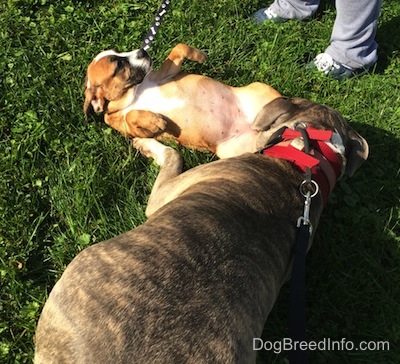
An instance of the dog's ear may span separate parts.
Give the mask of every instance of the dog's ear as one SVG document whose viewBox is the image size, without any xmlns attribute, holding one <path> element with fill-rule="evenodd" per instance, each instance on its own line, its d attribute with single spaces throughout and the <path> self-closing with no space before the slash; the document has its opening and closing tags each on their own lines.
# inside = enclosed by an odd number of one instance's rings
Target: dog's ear
<svg viewBox="0 0 400 364">
<path fill-rule="evenodd" d="M 356 171 L 363 162 L 367 159 L 369 152 L 369 147 L 367 142 L 362 136 L 352 129 L 349 129 L 348 135 L 348 139 L 346 147 L 346 155 L 347 161 L 346 168 L 346 172 L 351 178 Z"/>
<path fill-rule="evenodd" d="M 96 113 L 105 111 L 104 110 L 105 104 L 105 100 L 102 89 L 101 87 L 97 87 L 93 90 L 86 87 L 87 83 L 85 85 L 85 99 L 83 108 L 85 116 L 88 117 Z"/>
<path fill-rule="evenodd" d="M 251 126 L 253 130 L 261 131 L 265 131 L 270 129 L 274 125 L 279 125 L 290 119 L 297 108 L 290 99 L 283 97 L 278 97 L 267 104 L 260 110 Z"/>
<path fill-rule="evenodd" d="M 89 116 L 94 114 L 94 109 L 91 103 L 92 99 L 92 96 L 90 91 L 85 87 L 85 99 L 83 107 L 83 110 L 86 118 L 90 117 Z"/>
<path fill-rule="evenodd" d="M 92 105 L 91 104 L 92 96 L 90 91 L 88 87 L 88 76 L 85 77 L 85 82 L 83 86 L 84 89 L 85 99 L 83 107 L 84 114 L 87 119 L 89 116 L 94 114 L 94 110 Z"/>
</svg>

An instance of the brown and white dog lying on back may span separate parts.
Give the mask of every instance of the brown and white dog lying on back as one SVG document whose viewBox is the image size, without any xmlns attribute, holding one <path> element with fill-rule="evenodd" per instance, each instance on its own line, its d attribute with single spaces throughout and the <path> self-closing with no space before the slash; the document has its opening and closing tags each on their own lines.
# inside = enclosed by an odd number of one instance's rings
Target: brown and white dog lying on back
<svg viewBox="0 0 400 364">
<path fill-rule="evenodd" d="M 152 60 L 143 49 L 125 53 L 118 53 L 111 50 L 100 53 L 89 65 L 86 78 L 84 110 L 86 114 L 103 112 L 106 123 L 124 135 L 134 137 L 154 137 L 159 140 L 174 140 L 185 146 L 200 150 L 210 150 L 221 158 L 231 157 L 245 152 L 254 152 L 263 146 L 263 141 L 260 141 L 260 132 L 253 125 L 264 105 L 282 95 L 273 88 L 265 84 L 257 82 L 244 87 L 231 87 L 205 76 L 181 72 L 182 62 L 186 59 L 202 63 L 205 59 L 205 53 L 184 44 L 177 44 L 162 65 L 160 70 L 151 71 Z"/>
<path fill-rule="evenodd" d="M 71 262 L 50 294 L 39 321 L 36 336 L 35 364 L 86 364 L 90 363 L 113 364 L 183 364 L 254 364 L 256 353 L 253 349 L 253 339 L 260 337 L 265 322 L 276 300 L 281 287 L 291 273 L 297 218 L 303 215 L 304 199 L 298 189 L 305 175 L 290 162 L 269 156 L 282 149 L 301 148 L 302 140 L 289 128 L 290 138 L 285 141 L 276 140 L 277 144 L 262 154 L 249 153 L 199 166 L 182 173 L 182 161 L 177 151 L 152 139 L 134 139 L 134 146 L 156 161 L 161 167 L 152 191 L 146 213 L 149 218 L 144 224 L 124 234 L 85 249 Z M 320 163 L 313 172 L 316 177 L 331 174 L 339 178 L 345 171 L 351 175 L 368 156 L 368 146 L 365 140 L 348 126 L 343 117 L 334 110 L 303 99 L 277 98 L 264 107 L 258 123 L 272 135 L 284 125 L 291 129 L 297 121 L 318 130 L 312 144 L 312 156 L 302 155 L 300 160 L 314 158 Z M 329 184 L 311 200 L 310 219 L 315 232 L 326 195 L 334 187 Z"/>
</svg>

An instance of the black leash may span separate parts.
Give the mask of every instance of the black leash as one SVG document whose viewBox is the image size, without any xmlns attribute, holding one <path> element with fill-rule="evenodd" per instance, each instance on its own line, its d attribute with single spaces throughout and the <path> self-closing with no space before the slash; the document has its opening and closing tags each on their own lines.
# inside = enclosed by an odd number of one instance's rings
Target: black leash
<svg viewBox="0 0 400 364">
<path fill-rule="evenodd" d="M 290 351 L 289 362 L 291 364 L 304 364 L 308 363 L 308 352 L 299 348 L 298 343 L 306 342 L 306 324 L 305 301 L 305 293 L 306 289 L 305 284 L 305 271 L 307 247 L 310 236 L 309 226 L 301 224 L 298 228 L 295 246 L 295 256 L 293 266 L 292 276 L 290 286 L 289 321 L 289 336 L 292 345 L 297 345 Z"/>
<path fill-rule="evenodd" d="M 142 49 L 146 51 L 149 49 L 154 39 L 164 17 L 171 3 L 171 0 L 163 0 L 161 5 L 157 11 L 155 19 L 146 36 L 142 44 Z"/>
<path fill-rule="evenodd" d="M 289 337 L 292 341 L 292 349 L 290 353 L 289 360 L 290 364 L 306 364 L 309 362 L 307 350 L 301 349 L 300 343 L 307 343 L 306 330 L 306 313 L 305 296 L 306 292 L 305 275 L 307 249 L 312 231 L 312 225 L 309 216 L 311 200 L 318 193 L 319 189 L 318 184 L 311 179 L 311 170 L 307 167 L 305 179 L 300 186 L 300 193 L 305 197 L 303 216 L 299 217 L 297 224 L 297 235 L 294 248 L 294 260 L 290 288 L 289 315 Z M 309 154 L 309 139 L 305 124 L 298 123 L 294 128 L 301 132 L 305 146 L 305 152 Z"/>
</svg>

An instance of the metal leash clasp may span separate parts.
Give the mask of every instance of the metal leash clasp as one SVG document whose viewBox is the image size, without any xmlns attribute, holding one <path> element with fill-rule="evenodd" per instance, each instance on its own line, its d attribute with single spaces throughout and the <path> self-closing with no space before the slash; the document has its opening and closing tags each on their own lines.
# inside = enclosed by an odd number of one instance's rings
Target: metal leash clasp
<svg viewBox="0 0 400 364">
<path fill-rule="evenodd" d="M 301 183 L 300 188 L 300 192 L 305 199 L 304 204 L 303 216 L 300 216 L 297 221 L 297 227 L 301 227 L 301 224 L 309 226 L 309 232 L 311 236 L 313 228 L 310 219 L 310 214 L 311 202 L 312 198 L 316 196 L 319 191 L 319 186 L 314 180 L 310 179 L 309 181 L 305 180 Z"/>
<path fill-rule="evenodd" d="M 300 192 L 305 199 L 304 205 L 303 216 L 299 217 L 297 221 L 297 227 L 301 227 L 301 224 L 309 226 L 309 232 L 311 236 L 312 230 L 313 228 L 310 219 L 310 214 L 311 202 L 312 198 L 316 196 L 319 191 L 319 187 L 317 183 L 312 179 L 312 174 L 310 168 L 306 167 L 305 179 L 300 185 Z M 298 122 L 294 124 L 294 129 L 300 131 L 302 135 L 305 147 L 305 152 L 310 155 L 310 148 L 309 137 L 307 131 L 306 132 L 307 126 L 304 122 Z"/>
</svg>

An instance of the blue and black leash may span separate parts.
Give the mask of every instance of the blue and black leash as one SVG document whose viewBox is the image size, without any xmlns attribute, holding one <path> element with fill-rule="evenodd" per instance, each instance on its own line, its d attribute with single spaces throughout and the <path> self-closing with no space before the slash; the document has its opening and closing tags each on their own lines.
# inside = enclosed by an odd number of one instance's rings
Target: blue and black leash
<svg viewBox="0 0 400 364">
<path fill-rule="evenodd" d="M 171 0 L 163 0 L 161 5 L 157 11 L 155 19 L 146 36 L 142 44 L 142 49 L 146 51 L 149 49 L 153 41 L 165 15 L 171 3 Z"/>
</svg>

